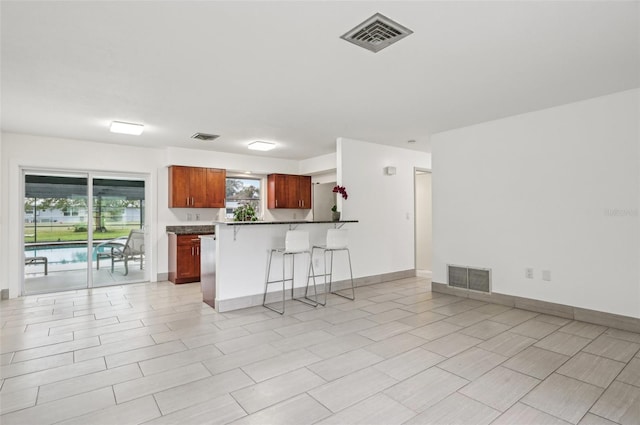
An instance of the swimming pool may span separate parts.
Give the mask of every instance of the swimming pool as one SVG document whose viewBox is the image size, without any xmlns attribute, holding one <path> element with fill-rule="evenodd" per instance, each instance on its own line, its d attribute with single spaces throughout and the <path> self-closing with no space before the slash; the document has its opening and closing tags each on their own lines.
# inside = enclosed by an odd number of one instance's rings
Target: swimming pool
<svg viewBox="0 0 640 425">
<path fill-rule="evenodd" d="M 25 257 L 47 257 L 49 265 L 54 264 L 62 264 L 85 263 L 87 262 L 87 244 L 76 244 L 49 245 L 29 246 L 24 246 Z M 110 247 L 103 246 L 92 249 L 92 261 L 96 261 L 96 254 L 109 251 Z"/>
</svg>

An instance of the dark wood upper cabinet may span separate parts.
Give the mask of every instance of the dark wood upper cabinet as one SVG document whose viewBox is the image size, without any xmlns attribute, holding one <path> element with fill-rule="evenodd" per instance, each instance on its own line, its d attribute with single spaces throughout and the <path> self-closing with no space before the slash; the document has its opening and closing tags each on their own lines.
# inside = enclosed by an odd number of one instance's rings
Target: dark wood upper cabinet
<svg viewBox="0 0 640 425">
<path fill-rule="evenodd" d="M 169 166 L 169 208 L 221 208 L 225 207 L 226 185 L 226 171 L 222 169 L 216 169 L 195 167 L 179 166 Z"/>
<path fill-rule="evenodd" d="M 281 208 L 296 209 L 311 209 L 311 177 L 306 176 L 279 174 L 272 174 L 268 176 L 267 199 L 269 209 Z"/>
</svg>

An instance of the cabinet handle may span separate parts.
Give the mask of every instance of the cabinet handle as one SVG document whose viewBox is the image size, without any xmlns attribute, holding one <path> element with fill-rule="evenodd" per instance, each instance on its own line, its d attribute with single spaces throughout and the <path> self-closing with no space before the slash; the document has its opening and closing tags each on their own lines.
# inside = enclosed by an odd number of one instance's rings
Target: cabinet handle
<svg viewBox="0 0 640 425">
<path fill-rule="evenodd" d="M 304 203 L 304 200 L 302 200 L 302 205 L 303 209 L 305 205 Z"/>
<path fill-rule="evenodd" d="M 192 245 L 191 250 L 191 254 L 193 257 L 194 253 L 194 248 Z"/>
<path fill-rule="evenodd" d="M 276 198 L 275 202 L 275 206 L 277 209 L 278 205 L 278 201 Z"/>
<path fill-rule="evenodd" d="M 191 205 L 194 206 L 194 199 L 195 198 L 191 197 Z"/>
<path fill-rule="evenodd" d="M 189 197 L 187 197 L 186 200 L 186 205 L 189 206 Z"/>
<path fill-rule="evenodd" d="M 199 247 L 196 247 L 196 255 L 198 255 L 199 257 L 200 253 L 199 251 L 200 251 Z"/>
</svg>

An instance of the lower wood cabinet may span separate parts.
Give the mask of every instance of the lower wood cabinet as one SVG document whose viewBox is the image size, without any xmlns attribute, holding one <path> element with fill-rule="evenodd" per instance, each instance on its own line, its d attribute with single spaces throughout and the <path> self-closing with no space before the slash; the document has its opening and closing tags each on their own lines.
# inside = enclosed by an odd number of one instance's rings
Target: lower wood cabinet
<svg viewBox="0 0 640 425">
<path fill-rule="evenodd" d="M 200 263 L 201 253 L 200 240 L 198 235 L 178 235 L 174 233 L 169 233 L 169 281 L 176 284 L 200 281 Z"/>
</svg>

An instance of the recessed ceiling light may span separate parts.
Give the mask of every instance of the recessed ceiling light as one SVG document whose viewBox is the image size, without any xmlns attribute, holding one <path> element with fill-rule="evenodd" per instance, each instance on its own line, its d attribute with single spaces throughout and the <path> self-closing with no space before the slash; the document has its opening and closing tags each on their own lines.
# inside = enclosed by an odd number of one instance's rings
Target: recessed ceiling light
<svg viewBox="0 0 640 425">
<path fill-rule="evenodd" d="M 110 126 L 110 131 L 114 133 L 118 133 L 132 135 L 140 135 L 144 130 L 144 125 L 140 124 L 131 123 L 123 122 L 113 121 Z"/>
<path fill-rule="evenodd" d="M 248 148 L 252 150 L 267 151 L 274 149 L 276 147 L 275 143 L 260 141 L 254 141 L 256 142 L 249 143 Z"/>
</svg>

